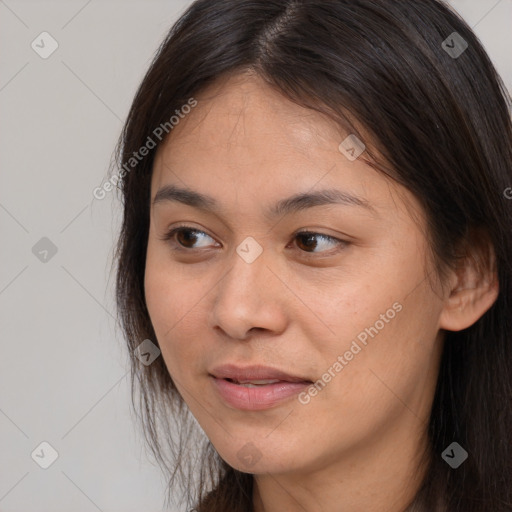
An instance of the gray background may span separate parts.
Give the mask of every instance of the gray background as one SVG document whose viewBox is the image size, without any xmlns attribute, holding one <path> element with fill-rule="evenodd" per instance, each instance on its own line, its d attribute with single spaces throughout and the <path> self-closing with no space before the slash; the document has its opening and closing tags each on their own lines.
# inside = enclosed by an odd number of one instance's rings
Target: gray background
<svg viewBox="0 0 512 512">
<path fill-rule="evenodd" d="M 149 511 L 162 509 L 165 482 L 146 454 L 130 409 L 128 358 L 114 320 L 113 277 L 110 273 L 113 245 L 120 219 L 120 206 L 114 193 L 107 193 L 104 200 L 93 199 L 92 190 L 104 181 L 116 141 L 136 89 L 164 35 L 190 1 L 167 0 L 125 1 L 102 0 L 42 1 L 0 0 L 0 227 L 2 235 L 0 274 L 1 355 L 0 360 L 0 511 L 46 512 Z M 481 39 L 511 92 L 512 0 L 456 0 L 451 3 L 466 19 Z M 41 469 L 30 456 L 43 440 L 51 444 L 60 455 L 48 469 Z M 60 46 L 45 60 L 30 47 L 33 40 L 48 51 L 51 40 L 37 38 L 46 30 Z M 44 237 L 58 250 L 53 253 Z"/>
</svg>

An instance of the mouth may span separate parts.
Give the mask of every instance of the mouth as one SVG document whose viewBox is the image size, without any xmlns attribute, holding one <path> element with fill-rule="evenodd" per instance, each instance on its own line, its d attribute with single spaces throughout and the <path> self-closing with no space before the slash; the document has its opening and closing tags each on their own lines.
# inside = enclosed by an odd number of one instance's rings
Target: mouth
<svg viewBox="0 0 512 512">
<path fill-rule="evenodd" d="M 276 368 L 260 365 L 245 366 L 245 367 L 232 364 L 226 364 L 215 367 L 210 373 L 213 377 L 232 381 L 236 383 L 253 383 L 257 385 L 265 385 L 269 383 L 268 381 L 301 382 L 311 382 L 308 378 L 292 374 Z"/>
<path fill-rule="evenodd" d="M 284 382 L 286 381 L 281 381 L 277 379 L 255 380 L 251 381 L 250 380 L 244 381 L 239 381 L 234 379 L 226 378 L 225 380 L 232 383 L 245 387 L 251 388 L 255 388 L 271 384 L 274 384 L 280 382 Z"/>
<path fill-rule="evenodd" d="M 213 386 L 224 403 L 230 407 L 240 410 L 254 411 L 268 409 L 280 405 L 302 391 L 313 382 L 302 376 L 292 375 L 278 369 L 262 366 L 240 367 L 233 365 L 223 365 L 212 370 L 209 375 Z"/>
</svg>

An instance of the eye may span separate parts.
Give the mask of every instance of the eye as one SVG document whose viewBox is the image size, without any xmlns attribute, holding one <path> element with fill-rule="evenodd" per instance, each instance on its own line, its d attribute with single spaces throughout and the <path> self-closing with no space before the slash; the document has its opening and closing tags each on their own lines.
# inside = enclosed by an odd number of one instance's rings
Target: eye
<svg viewBox="0 0 512 512">
<path fill-rule="evenodd" d="M 325 234 L 308 231 L 303 231 L 295 234 L 295 238 L 297 241 L 297 246 L 305 252 L 309 253 L 322 252 L 320 253 L 329 252 L 333 252 L 328 250 L 330 246 L 334 247 L 342 245 L 342 247 L 348 245 L 348 242 L 336 238 Z M 314 250 L 319 248 L 319 251 Z M 316 241 L 320 239 L 320 242 Z"/>
<path fill-rule="evenodd" d="M 172 228 L 161 239 L 165 241 L 171 241 L 177 250 L 191 250 L 205 248 L 212 244 L 208 240 L 215 242 L 210 236 L 203 231 L 187 226 L 180 226 Z M 312 254 L 329 252 L 329 246 L 336 248 L 336 246 L 346 247 L 350 243 L 325 234 L 309 231 L 302 231 L 294 234 L 294 240 L 297 240 L 296 246 L 303 252 Z M 203 243 L 195 245 L 198 241 Z"/>
<path fill-rule="evenodd" d="M 175 238 L 178 244 L 177 250 L 195 249 L 208 246 L 207 239 L 214 240 L 204 232 L 187 226 L 179 226 L 172 229 L 163 236 L 161 240 L 170 241 L 176 246 Z M 193 246 L 197 241 L 202 239 L 204 241 L 200 246 Z"/>
</svg>

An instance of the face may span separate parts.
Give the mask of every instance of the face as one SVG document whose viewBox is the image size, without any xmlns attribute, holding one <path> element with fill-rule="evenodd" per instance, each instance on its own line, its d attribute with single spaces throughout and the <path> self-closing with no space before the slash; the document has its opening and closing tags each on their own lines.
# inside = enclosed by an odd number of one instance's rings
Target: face
<svg viewBox="0 0 512 512">
<path fill-rule="evenodd" d="M 417 201 L 409 192 L 362 162 L 363 156 L 352 161 L 338 148 L 348 135 L 320 114 L 292 104 L 255 77 L 239 76 L 217 84 L 197 97 L 198 105 L 175 127 L 156 155 L 151 186 L 151 216 L 145 279 L 146 302 L 164 360 L 181 396 L 223 459 L 237 469 L 257 474 L 311 472 L 343 460 L 356 459 L 385 441 L 381 456 L 398 460 L 396 444 L 414 446 L 423 434 L 436 382 L 441 342 L 438 325 L 443 301 L 428 279 L 427 244 L 424 233 L 425 219 Z"/>
</svg>

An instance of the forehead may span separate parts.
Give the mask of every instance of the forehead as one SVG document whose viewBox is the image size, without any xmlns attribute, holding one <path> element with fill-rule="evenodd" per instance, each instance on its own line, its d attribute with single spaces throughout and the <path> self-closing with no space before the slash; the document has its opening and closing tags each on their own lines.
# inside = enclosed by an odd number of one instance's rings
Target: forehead
<svg viewBox="0 0 512 512">
<path fill-rule="evenodd" d="M 197 96 L 198 106 L 172 130 L 166 145 L 176 146 L 180 144 L 195 143 L 199 140 L 208 148 L 229 147 L 234 154 L 236 148 L 241 146 L 248 148 L 264 141 L 272 142 L 272 149 L 279 147 L 293 149 L 293 153 L 309 154 L 312 142 L 316 147 L 323 142 L 325 147 L 332 147 L 332 142 L 337 147 L 344 133 L 335 122 L 319 113 L 296 104 L 274 89 L 258 76 L 243 74 L 219 80 Z"/>
<path fill-rule="evenodd" d="M 164 185 L 175 184 L 214 196 L 258 197 L 262 203 L 267 199 L 274 203 L 283 197 L 314 189 L 339 188 L 372 202 L 376 209 L 385 209 L 391 202 L 396 206 L 402 196 L 412 195 L 400 186 L 365 163 L 362 157 L 350 162 L 338 149 L 340 144 L 350 134 L 331 119 L 320 113 L 293 103 L 256 76 L 238 75 L 217 82 L 196 96 L 198 105 L 174 127 L 170 135 L 158 149 L 153 169 L 151 197 Z M 408 198 L 417 206 L 413 197 Z"/>
</svg>

